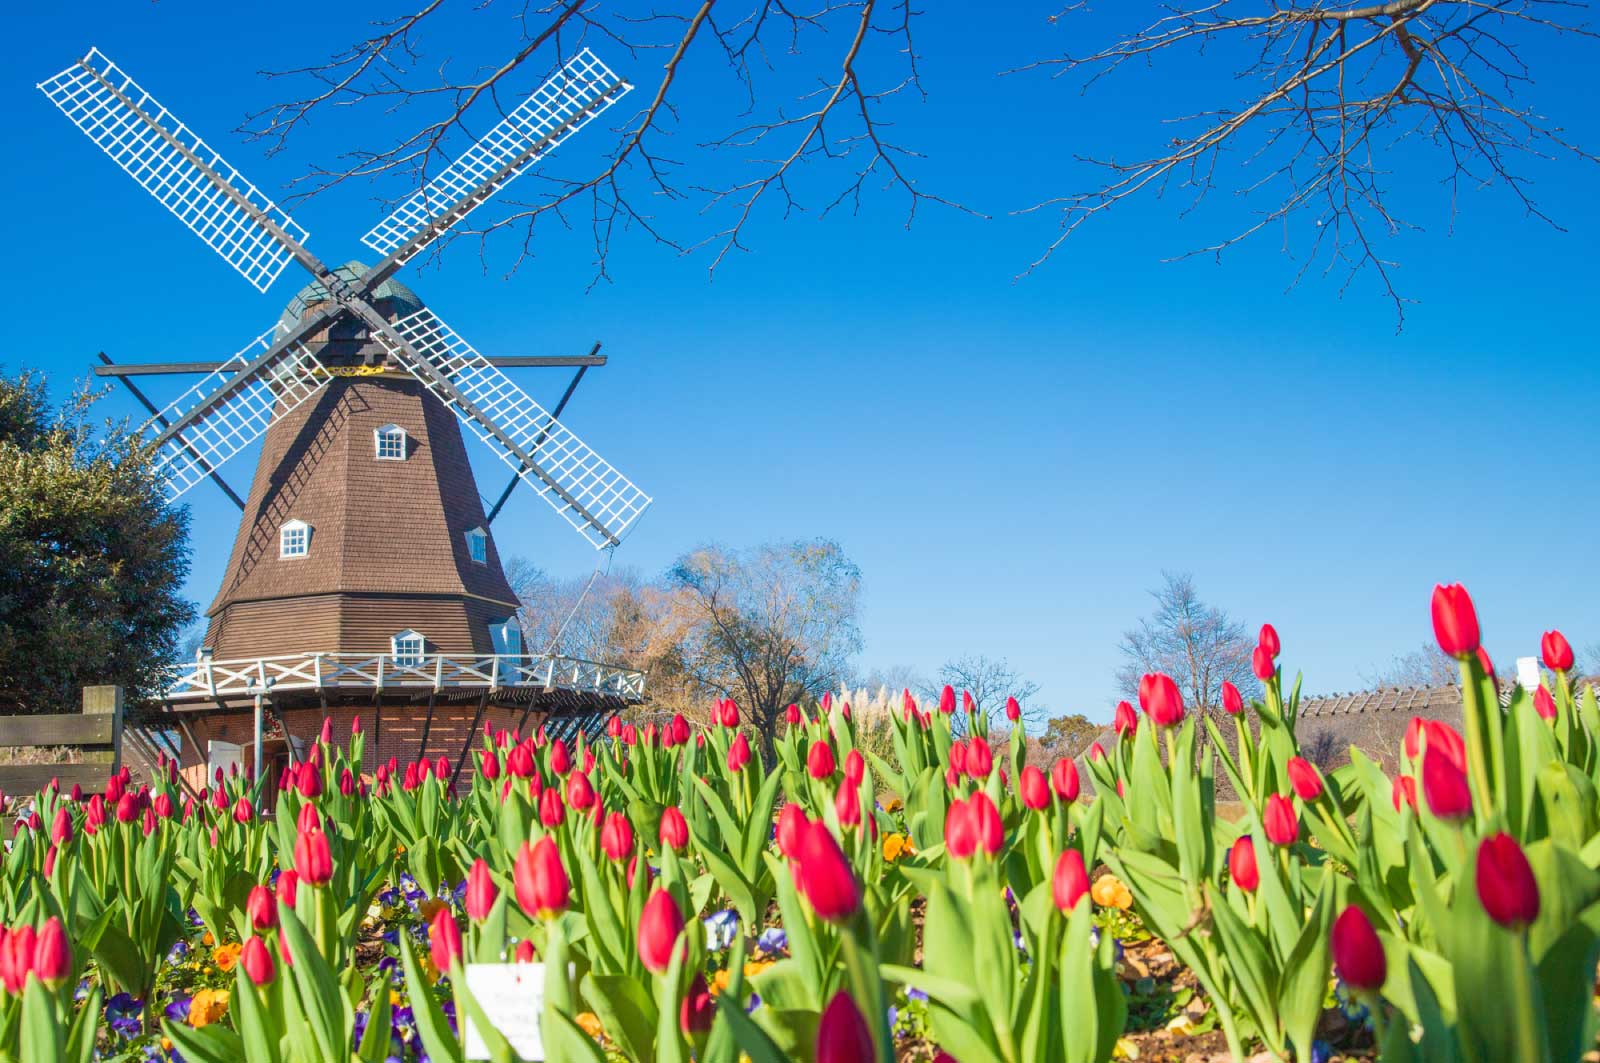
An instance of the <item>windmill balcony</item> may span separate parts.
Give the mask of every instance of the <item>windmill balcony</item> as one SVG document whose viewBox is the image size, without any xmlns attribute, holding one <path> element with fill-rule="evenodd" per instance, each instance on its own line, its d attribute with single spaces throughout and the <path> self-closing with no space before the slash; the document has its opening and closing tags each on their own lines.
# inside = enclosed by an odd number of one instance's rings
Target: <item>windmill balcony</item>
<svg viewBox="0 0 1600 1063">
<path fill-rule="evenodd" d="M 645 674 L 640 671 L 563 656 L 536 654 L 501 654 L 493 655 L 434 653 L 420 654 L 309 653 L 242 660 L 213 660 L 206 658 L 171 667 L 161 699 L 170 704 L 303 692 L 326 694 L 531 691 L 602 695 L 635 704 L 644 700 Z"/>
</svg>

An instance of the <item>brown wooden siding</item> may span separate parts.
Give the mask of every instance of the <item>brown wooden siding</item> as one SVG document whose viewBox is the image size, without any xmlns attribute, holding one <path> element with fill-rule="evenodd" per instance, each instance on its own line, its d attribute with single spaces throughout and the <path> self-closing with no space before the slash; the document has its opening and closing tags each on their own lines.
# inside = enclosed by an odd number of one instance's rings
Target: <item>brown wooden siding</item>
<svg viewBox="0 0 1600 1063">
<path fill-rule="evenodd" d="M 392 636 L 403 630 L 416 630 L 425 636 L 429 652 L 460 653 L 489 653 L 493 651 L 489 623 L 507 619 L 512 611 L 504 604 L 450 595 L 358 595 L 334 594 L 259 601 L 234 602 L 212 618 L 206 641 L 218 661 L 303 653 L 390 653 Z"/>
</svg>

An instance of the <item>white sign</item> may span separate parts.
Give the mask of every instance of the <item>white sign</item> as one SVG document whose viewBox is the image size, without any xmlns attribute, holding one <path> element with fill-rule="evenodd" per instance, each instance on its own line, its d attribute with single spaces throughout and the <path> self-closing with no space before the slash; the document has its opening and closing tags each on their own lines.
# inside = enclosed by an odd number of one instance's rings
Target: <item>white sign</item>
<svg viewBox="0 0 1600 1063">
<path fill-rule="evenodd" d="M 465 986 L 493 1027 L 509 1044 L 518 1057 L 525 1060 L 541 1060 L 545 1058 L 542 1041 L 541 1024 L 544 1000 L 545 968 L 543 963 L 501 963 L 489 964 L 469 963 L 465 965 Z M 465 1056 L 472 1060 L 487 1060 L 491 1056 L 470 1015 L 465 1017 Z"/>
<path fill-rule="evenodd" d="M 1542 677 L 1538 659 L 1534 657 L 1522 657 L 1517 659 L 1516 664 L 1519 685 L 1531 694 L 1537 691 L 1541 683 Z"/>
</svg>

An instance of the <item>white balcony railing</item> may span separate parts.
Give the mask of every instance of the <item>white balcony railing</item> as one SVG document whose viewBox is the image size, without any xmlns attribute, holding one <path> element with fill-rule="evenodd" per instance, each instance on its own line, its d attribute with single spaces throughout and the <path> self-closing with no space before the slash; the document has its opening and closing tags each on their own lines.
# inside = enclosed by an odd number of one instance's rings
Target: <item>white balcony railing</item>
<svg viewBox="0 0 1600 1063">
<path fill-rule="evenodd" d="M 292 691 L 427 691 L 495 690 L 523 688 L 609 695 L 634 703 L 644 700 L 644 672 L 567 657 L 544 655 L 457 655 L 438 653 L 397 657 L 393 654 L 313 653 L 242 660 L 199 660 L 170 667 L 164 696 L 167 701 L 204 700 Z"/>
</svg>

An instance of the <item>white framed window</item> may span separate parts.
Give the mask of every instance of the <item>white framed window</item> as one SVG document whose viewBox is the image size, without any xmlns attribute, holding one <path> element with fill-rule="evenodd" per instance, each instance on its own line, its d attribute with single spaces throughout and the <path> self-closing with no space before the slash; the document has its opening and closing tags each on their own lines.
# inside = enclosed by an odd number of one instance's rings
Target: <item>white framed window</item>
<svg viewBox="0 0 1600 1063">
<path fill-rule="evenodd" d="M 374 430 L 375 452 L 377 460 L 385 460 L 404 461 L 407 456 L 407 434 L 403 428 L 393 424 L 389 424 Z"/>
<path fill-rule="evenodd" d="M 286 522 L 280 526 L 280 559 L 294 559 L 307 557 L 309 550 L 309 543 L 312 527 L 302 520 L 295 519 Z"/>
<path fill-rule="evenodd" d="M 494 652 L 498 655 L 520 655 L 522 651 L 522 632 L 516 616 L 504 620 L 491 622 L 490 631 Z"/>
<path fill-rule="evenodd" d="M 425 649 L 424 635 L 409 629 L 392 636 L 391 647 L 395 665 L 406 667 L 418 667 L 422 665 Z"/>
<path fill-rule="evenodd" d="M 487 548 L 488 536 L 486 530 L 480 526 L 467 531 L 465 535 L 469 555 L 472 561 L 479 564 L 487 564 Z"/>
</svg>

